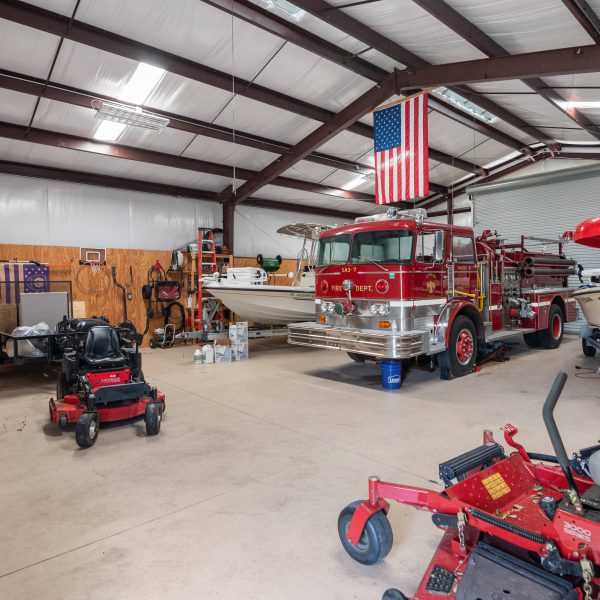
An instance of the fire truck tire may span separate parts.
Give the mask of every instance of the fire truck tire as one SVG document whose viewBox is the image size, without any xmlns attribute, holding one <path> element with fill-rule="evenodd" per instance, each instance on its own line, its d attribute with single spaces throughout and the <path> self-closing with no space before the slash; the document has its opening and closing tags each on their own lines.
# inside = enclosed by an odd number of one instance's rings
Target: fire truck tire
<svg viewBox="0 0 600 600">
<path fill-rule="evenodd" d="M 560 307 L 555 304 L 551 304 L 548 319 L 548 327 L 545 329 L 538 332 L 540 342 L 540 346 L 544 348 L 555 349 L 559 347 L 562 341 L 564 329 L 563 315 Z"/>
<path fill-rule="evenodd" d="M 440 369 L 444 370 L 453 377 L 459 377 L 464 376 L 472 372 L 476 360 L 478 347 L 476 327 L 472 320 L 468 317 L 464 315 L 458 315 L 454 320 L 450 332 L 447 349 L 438 355 L 438 362 Z"/>
<path fill-rule="evenodd" d="M 382 595 L 382 600 L 410 600 L 402 592 L 394 588 L 390 588 L 384 592 L 383 597 Z"/>
<path fill-rule="evenodd" d="M 351 352 L 347 352 L 347 354 L 354 362 L 359 363 L 364 363 L 367 357 L 364 355 L 357 353 Z"/>
<path fill-rule="evenodd" d="M 338 532 L 342 545 L 346 551 L 353 559 L 362 564 L 371 565 L 380 561 L 390 552 L 393 542 L 393 535 L 391 526 L 386 515 L 383 511 L 379 511 L 372 515 L 367 521 L 362 535 L 357 545 L 352 544 L 347 538 L 347 532 L 354 513 L 362 501 L 356 501 L 345 507 L 341 512 L 338 519 Z"/>
<path fill-rule="evenodd" d="M 75 435 L 77 444 L 82 448 L 88 448 L 94 445 L 97 439 L 99 430 L 99 417 L 97 412 L 86 412 L 81 415 L 75 427 Z"/>
<path fill-rule="evenodd" d="M 528 333 L 523 335 L 524 340 L 527 346 L 531 348 L 539 348 L 540 346 L 540 342 L 538 332 L 536 331 L 537 332 Z"/>
<path fill-rule="evenodd" d="M 145 418 L 146 434 L 149 436 L 153 436 L 159 434 L 162 418 L 162 402 L 149 402 L 146 406 Z"/>
<path fill-rule="evenodd" d="M 588 345 L 585 339 L 583 337 L 582 342 L 582 346 L 583 354 L 587 357 L 591 357 L 595 356 L 596 352 L 596 348 L 594 346 Z"/>
</svg>

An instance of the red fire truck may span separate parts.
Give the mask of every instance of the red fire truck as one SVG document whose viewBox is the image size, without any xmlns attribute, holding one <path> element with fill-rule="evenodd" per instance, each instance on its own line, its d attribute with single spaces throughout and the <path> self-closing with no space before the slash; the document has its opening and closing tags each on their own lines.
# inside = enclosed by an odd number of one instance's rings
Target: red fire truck
<svg viewBox="0 0 600 600">
<path fill-rule="evenodd" d="M 576 309 L 567 278 L 575 273 L 576 262 L 563 255 L 563 243 L 569 240 L 568 233 L 555 240 L 522 236 L 520 243 L 509 243 L 489 231 L 476 238 L 471 228 L 430 222 L 424 209 L 404 211 L 391 209 L 385 214 L 358 218 L 355 223 L 323 232 L 320 238 L 316 272 L 316 322 L 289 324 L 289 343 L 346 351 L 352 359 L 361 362 L 370 357 L 385 360 L 411 359 L 439 365 L 442 378 L 452 378 L 472 372 L 477 362 L 501 347 L 500 339 L 518 333 L 524 334 L 525 342 L 532 347 L 558 348 L 562 340 L 564 323 L 576 320 Z"/>
</svg>

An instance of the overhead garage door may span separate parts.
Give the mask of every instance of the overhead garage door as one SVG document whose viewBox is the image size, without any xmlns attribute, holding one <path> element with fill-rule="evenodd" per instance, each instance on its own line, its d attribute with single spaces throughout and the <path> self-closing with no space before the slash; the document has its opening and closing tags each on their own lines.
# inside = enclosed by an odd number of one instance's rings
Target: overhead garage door
<svg viewBox="0 0 600 600">
<path fill-rule="evenodd" d="M 472 201 L 472 215 L 474 227 L 477 234 L 486 229 L 497 230 L 500 236 L 511 242 L 519 242 L 521 234 L 552 238 L 556 238 L 567 230 L 573 230 L 578 223 L 587 218 L 600 215 L 600 166 L 595 165 L 534 175 L 491 184 L 470 187 L 467 191 Z M 587 268 L 600 267 L 600 250 L 572 243 L 566 246 L 565 253 Z M 565 329 L 574 332 L 578 331 L 580 321 Z M 579 285 L 578 277 L 571 277 L 570 285 Z"/>
</svg>

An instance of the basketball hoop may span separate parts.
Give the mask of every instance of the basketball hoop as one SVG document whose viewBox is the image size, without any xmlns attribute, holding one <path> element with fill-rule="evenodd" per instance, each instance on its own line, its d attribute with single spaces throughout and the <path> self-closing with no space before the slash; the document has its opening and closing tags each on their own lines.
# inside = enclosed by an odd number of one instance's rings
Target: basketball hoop
<svg viewBox="0 0 600 600">
<path fill-rule="evenodd" d="M 87 263 L 90 267 L 92 273 L 97 274 L 100 272 L 102 266 L 100 262 L 91 261 Z"/>
<path fill-rule="evenodd" d="M 99 293 L 107 289 L 110 281 L 106 267 L 106 250 L 93 248 L 80 248 L 80 266 L 76 274 L 75 280 L 78 287 L 83 291 L 87 293 Z M 84 274 L 87 270 L 88 275 Z"/>
</svg>

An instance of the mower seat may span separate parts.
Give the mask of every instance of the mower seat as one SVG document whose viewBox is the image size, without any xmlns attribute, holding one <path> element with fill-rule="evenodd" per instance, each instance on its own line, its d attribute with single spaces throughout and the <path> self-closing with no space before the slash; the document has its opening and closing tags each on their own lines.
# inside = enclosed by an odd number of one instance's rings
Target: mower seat
<svg viewBox="0 0 600 600">
<path fill-rule="evenodd" d="M 83 358 L 85 363 L 90 366 L 98 368 L 109 367 L 124 367 L 126 364 L 126 359 L 120 350 L 119 339 L 115 330 L 108 326 L 93 326 L 87 333 Z"/>
</svg>

